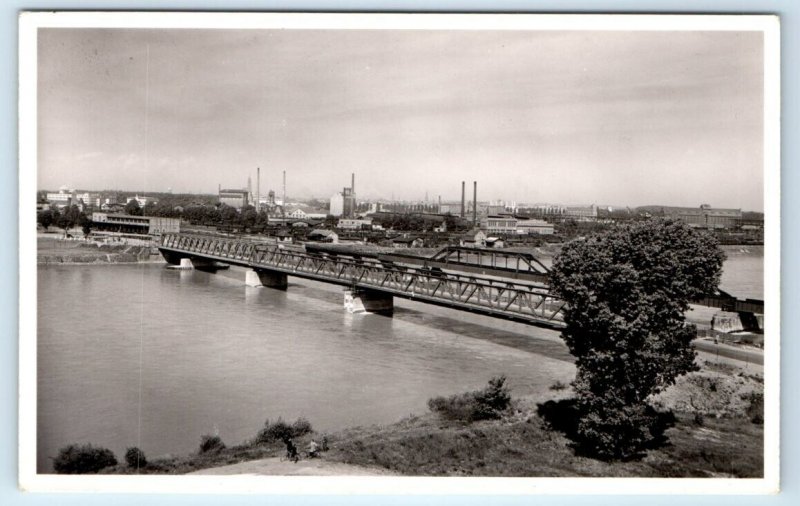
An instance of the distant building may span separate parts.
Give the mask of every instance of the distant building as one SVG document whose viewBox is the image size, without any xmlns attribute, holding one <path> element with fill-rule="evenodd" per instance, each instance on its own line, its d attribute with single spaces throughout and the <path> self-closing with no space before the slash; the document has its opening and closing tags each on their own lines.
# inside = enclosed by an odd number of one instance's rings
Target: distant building
<svg viewBox="0 0 800 506">
<path fill-rule="evenodd" d="M 166 233 L 180 233 L 180 220 L 173 218 L 156 217 L 146 216 L 133 216 L 125 214 L 112 214 L 100 212 L 94 212 L 92 215 L 92 225 L 95 230 L 124 233 L 130 233 L 146 235 L 158 235 Z"/>
<path fill-rule="evenodd" d="M 324 211 L 305 205 L 291 205 L 286 207 L 286 217 L 296 219 L 325 219 L 327 215 Z"/>
<path fill-rule="evenodd" d="M 356 206 L 355 195 L 352 191 L 352 188 L 344 187 L 342 192 L 338 192 L 331 197 L 330 202 L 330 214 L 337 217 L 343 217 L 350 218 L 355 217 L 355 212 Z"/>
<path fill-rule="evenodd" d="M 355 230 L 372 229 L 372 219 L 364 219 L 344 218 L 339 219 L 337 224 L 337 228 L 349 230 Z"/>
<path fill-rule="evenodd" d="M 519 235 L 552 235 L 554 232 L 554 225 L 545 221 L 536 219 L 517 220 L 516 229 L 516 233 Z"/>
<path fill-rule="evenodd" d="M 697 208 L 671 208 L 675 210 L 668 213 L 665 209 L 665 214 L 673 214 L 683 221 L 693 227 L 714 229 L 725 228 L 734 228 L 741 222 L 742 216 L 741 209 L 728 209 L 712 208 L 708 205 L 704 204 Z"/>
<path fill-rule="evenodd" d="M 219 189 L 219 202 L 232 207 L 238 210 L 240 210 L 249 204 L 249 193 L 247 189 Z"/>
<path fill-rule="evenodd" d="M 480 228 L 487 234 L 517 234 L 517 220 L 515 217 L 507 215 L 490 215 L 480 220 Z"/>
<path fill-rule="evenodd" d="M 485 241 L 486 246 L 490 248 L 494 248 L 499 249 L 504 247 L 504 241 L 502 238 L 494 237 L 487 237 Z"/>
<path fill-rule="evenodd" d="M 46 195 L 46 201 L 56 207 L 63 207 L 75 203 L 75 190 L 62 185 L 58 192 L 48 192 Z"/>
<path fill-rule="evenodd" d="M 439 213 L 444 214 L 451 214 L 455 216 L 460 216 L 461 208 L 459 203 L 442 203 L 439 207 Z"/>
<path fill-rule="evenodd" d="M 128 197 L 126 200 L 126 204 L 136 200 L 140 207 L 144 207 L 149 203 L 156 204 L 157 202 L 156 200 L 150 197 L 139 197 L 137 194 L 133 197 Z"/>
<path fill-rule="evenodd" d="M 286 208 L 286 216 L 289 218 L 298 219 L 302 219 L 307 218 L 306 212 L 302 208 L 296 207 L 298 208 Z"/>
<path fill-rule="evenodd" d="M 485 246 L 487 236 L 485 232 L 479 229 L 473 229 L 460 236 L 459 241 L 460 246 L 476 247 L 480 247 Z"/>
<path fill-rule="evenodd" d="M 398 237 L 391 240 L 392 246 L 400 248 L 419 248 L 423 246 L 424 242 L 422 238 L 418 237 Z"/>
<path fill-rule="evenodd" d="M 589 206 L 564 206 L 563 216 L 580 220 L 578 221 L 587 220 L 593 220 L 597 218 L 597 208 L 594 204 Z"/>
</svg>

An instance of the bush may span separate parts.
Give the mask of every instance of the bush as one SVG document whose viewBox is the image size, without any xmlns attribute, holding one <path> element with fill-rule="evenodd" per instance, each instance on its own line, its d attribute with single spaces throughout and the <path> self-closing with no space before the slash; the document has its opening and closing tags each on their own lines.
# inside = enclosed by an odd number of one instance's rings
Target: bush
<svg viewBox="0 0 800 506">
<path fill-rule="evenodd" d="M 53 463 L 54 471 L 59 474 L 81 474 L 96 473 L 103 468 L 116 465 L 117 461 L 113 453 L 109 450 L 105 448 L 94 447 L 90 444 L 82 445 L 73 444 L 60 449 L 57 457 Z"/>
<path fill-rule="evenodd" d="M 312 432 L 312 424 L 306 419 L 300 416 L 292 425 L 292 430 L 294 437 L 298 437 Z"/>
<path fill-rule="evenodd" d="M 125 460 L 128 467 L 135 468 L 141 468 L 147 466 L 147 461 L 144 452 L 137 447 L 131 447 L 127 449 L 125 455 Z"/>
<path fill-rule="evenodd" d="M 221 439 L 218 435 L 203 435 L 201 439 L 201 443 L 199 449 L 200 453 L 205 453 L 213 451 L 219 451 L 225 449 L 225 445 Z"/>
<path fill-rule="evenodd" d="M 555 391 L 559 391 L 564 390 L 568 387 L 568 385 L 560 381 L 556 381 L 555 383 L 550 386 L 550 389 Z"/>
<path fill-rule="evenodd" d="M 746 409 L 746 413 L 752 423 L 760 425 L 764 423 L 764 402 L 763 393 L 759 392 L 753 392 L 746 396 L 744 400 L 750 401 Z"/>
<path fill-rule="evenodd" d="M 276 421 L 272 423 L 267 419 L 263 428 L 258 433 L 256 437 L 256 443 L 261 444 L 284 440 L 285 439 L 299 437 L 313 431 L 311 424 L 307 419 L 300 417 L 291 425 L 287 424 L 280 416 Z"/>
<path fill-rule="evenodd" d="M 511 399 L 508 389 L 505 385 L 506 376 L 499 376 L 491 379 L 488 386 L 482 390 L 460 394 L 453 395 L 447 398 L 443 397 L 437 397 L 429 399 L 428 406 L 430 410 L 447 419 L 468 422 L 486 419 L 495 419 L 500 418 L 510 405 Z"/>
</svg>

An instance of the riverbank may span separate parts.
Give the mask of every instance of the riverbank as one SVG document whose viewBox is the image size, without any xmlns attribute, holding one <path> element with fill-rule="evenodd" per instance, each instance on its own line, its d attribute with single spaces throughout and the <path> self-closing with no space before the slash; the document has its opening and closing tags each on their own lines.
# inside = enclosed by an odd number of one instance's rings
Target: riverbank
<svg viewBox="0 0 800 506">
<path fill-rule="evenodd" d="M 104 264 L 155 263 L 163 263 L 164 261 L 160 254 L 153 254 L 151 246 L 122 243 L 105 243 L 89 242 L 79 239 L 66 239 L 41 236 L 37 239 L 37 265 L 71 265 Z"/>
<path fill-rule="evenodd" d="M 391 424 L 351 428 L 325 435 L 331 448 L 317 459 L 303 459 L 297 464 L 280 459 L 285 447 L 279 442 L 259 444 L 254 441 L 215 451 L 177 457 L 169 456 L 155 459 L 142 469 L 132 469 L 123 464 L 103 470 L 103 474 L 164 474 L 351 475 L 575 477 L 759 477 L 763 475 L 763 377 L 738 367 L 701 361 L 701 370 L 679 378 L 677 383 L 653 399 L 651 404 L 665 416 L 663 439 L 640 458 L 627 461 L 607 462 L 582 455 L 574 449 L 567 420 L 572 393 L 570 387 L 556 382 L 547 401 L 525 397 L 513 399 L 512 407 L 501 419 L 467 423 L 446 420 L 431 412 L 410 416 Z M 322 435 L 312 432 L 294 439 L 302 451 L 313 437 L 319 442 Z"/>
</svg>

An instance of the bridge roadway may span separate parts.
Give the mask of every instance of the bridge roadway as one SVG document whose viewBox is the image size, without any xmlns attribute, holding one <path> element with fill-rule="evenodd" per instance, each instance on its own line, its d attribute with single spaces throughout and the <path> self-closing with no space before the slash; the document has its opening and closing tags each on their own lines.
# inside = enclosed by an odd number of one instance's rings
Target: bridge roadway
<svg viewBox="0 0 800 506">
<path fill-rule="evenodd" d="M 457 264 L 445 269 L 402 263 L 402 259 L 381 258 L 344 254 L 340 255 L 319 251 L 305 251 L 223 237 L 177 234 L 163 234 L 158 250 L 170 264 L 178 264 L 186 257 L 200 265 L 218 262 L 245 267 L 254 270 L 265 286 L 285 287 L 287 275 L 341 285 L 350 289 L 349 295 L 363 298 L 365 305 L 386 300 L 391 308 L 391 297 L 399 297 L 547 328 L 563 328 L 562 301 L 550 294 L 547 286 L 543 283 L 502 276 L 503 272 L 483 269 L 481 273 L 460 271 Z"/>
</svg>

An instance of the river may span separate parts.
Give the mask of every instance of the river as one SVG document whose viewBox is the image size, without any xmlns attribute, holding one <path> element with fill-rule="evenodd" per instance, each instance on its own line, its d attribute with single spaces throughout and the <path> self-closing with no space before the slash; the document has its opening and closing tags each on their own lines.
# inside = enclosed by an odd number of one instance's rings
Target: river
<svg viewBox="0 0 800 506">
<path fill-rule="evenodd" d="M 148 457 L 195 452 L 203 434 L 218 433 L 227 444 L 235 444 L 253 437 L 266 419 L 307 417 L 318 431 L 331 431 L 351 426 L 393 422 L 409 414 L 425 412 L 427 398 L 481 388 L 493 375 L 506 374 L 513 394 L 546 399 L 554 382 L 568 383 L 575 376 L 572 360 L 556 332 L 398 299 L 393 317 L 346 314 L 341 287 L 291 277 L 288 291 L 243 286 L 243 270 L 233 269 L 216 274 L 165 269 L 157 264 L 44 267 L 38 267 L 38 352 L 37 459 L 39 472 L 48 472 L 59 448 L 71 443 L 90 443 L 110 448 L 121 459 L 127 446 L 139 446 Z M 763 254 L 759 247 L 742 250 L 729 248 L 722 286 L 740 297 L 761 298 Z"/>
</svg>

